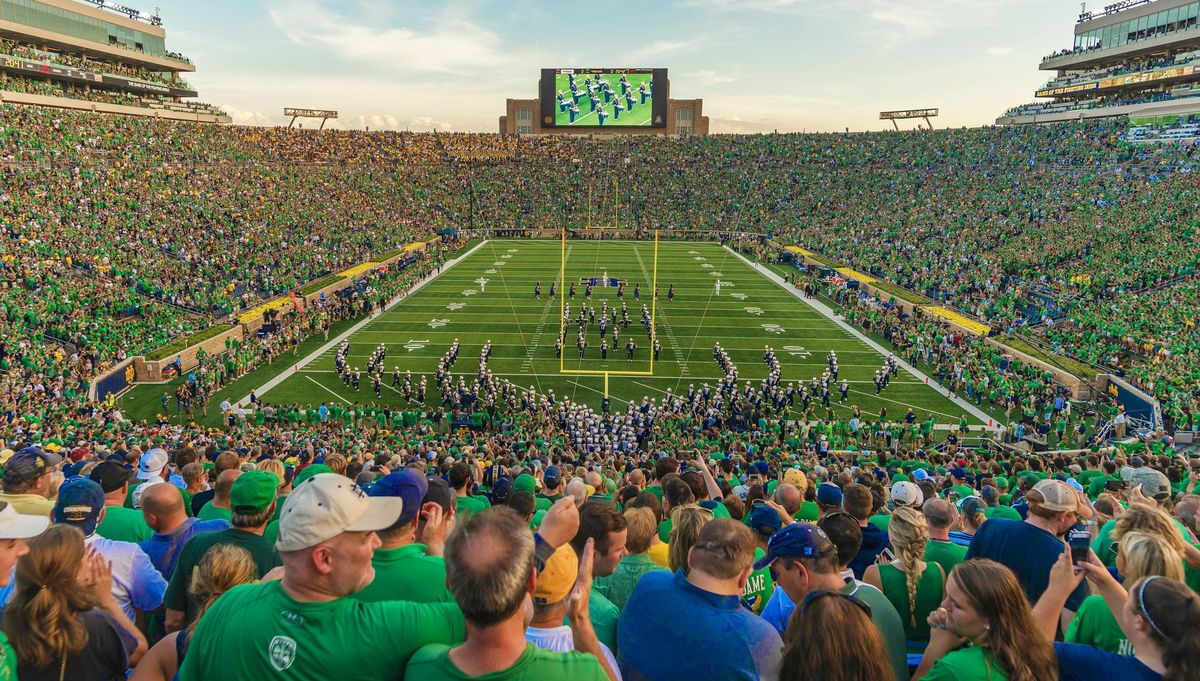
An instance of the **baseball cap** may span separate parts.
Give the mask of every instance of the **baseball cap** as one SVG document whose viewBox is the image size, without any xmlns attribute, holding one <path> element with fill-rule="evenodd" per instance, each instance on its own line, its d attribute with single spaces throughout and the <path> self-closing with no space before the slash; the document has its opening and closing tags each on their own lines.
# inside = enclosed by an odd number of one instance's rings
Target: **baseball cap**
<svg viewBox="0 0 1200 681">
<path fill-rule="evenodd" d="M 783 478 L 783 482 L 795 486 L 802 491 L 806 490 L 808 485 L 808 481 L 803 471 L 797 468 L 789 468 L 784 471 Z"/>
<path fill-rule="evenodd" d="M 63 459 L 57 455 L 45 453 L 40 447 L 28 447 L 14 453 L 5 465 L 4 470 L 4 477 L 9 480 L 34 480 L 59 464 Z"/>
<path fill-rule="evenodd" d="M 551 487 L 555 486 L 562 480 L 562 472 L 560 466 L 552 465 L 546 468 L 543 477 L 544 482 Z"/>
<path fill-rule="evenodd" d="M 137 478 L 143 480 L 155 477 L 168 463 L 169 457 L 166 451 L 160 448 L 153 448 L 144 453 L 141 457 L 138 465 Z"/>
<path fill-rule="evenodd" d="M 103 490 L 99 484 L 87 478 L 73 478 L 60 485 L 57 498 L 53 511 L 53 518 L 56 523 L 72 525 L 81 530 L 86 537 L 94 534 L 105 501 Z"/>
<path fill-rule="evenodd" d="M 1034 485 L 1031 491 L 1036 492 L 1043 498 L 1039 506 L 1057 512 L 1076 512 L 1082 510 L 1078 497 L 1074 489 L 1061 480 L 1047 479 L 1041 481 Z"/>
<path fill-rule="evenodd" d="M 824 531 L 815 525 L 805 522 L 795 522 L 775 533 L 769 540 L 766 555 L 754 563 L 754 570 L 760 570 L 771 564 L 775 560 L 782 557 L 798 557 L 805 558 L 831 556 L 836 553 L 836 549 Z"/>
<path fill-rule="evenodd" d="M 919 507 L 923 502 L 923 493 L 919 486 L 912 482 L 905 481 L 896 482 L 892 487 L 891 492 L 891 498 L 897 504 L 912 507 Z"/>
<path fill-rule="evenodd" d="M 926 481 L 929 477 L 929 473 L 922 468 L 919 468 L 912 471 L 912 477 L 918 482 Z"/>
<path fill-rule="evenodd" d="M 428 481 L 428 489 L 422 501 L 422 504 L 431 502 L 436 503 L 441 506 L 444 512 L 449 512 L 456 506 L 453 493 L 450 489 L 448 482 L 442 478 L 435 478 Z"/>
<path fill-rule="evenodd" d="M 557 604 L 567 598 L 578 576 L 578 557 L 571 545 L 567 543 L 559 547 L 546 562 L 544 569 L 538 572 L 534 591 L 532 596 L 535 603 L 541 605 Z"/>
<path fill-rule="evenodd" d="M 90 479 L 100 485 L 103 491 L 107 494 L 120 489 L 133 475 L 132 470 L 116 461 L 107 460 L 101 462 L 94 467 L 89 475 Z"/>
<path fill-rule="evenodd" d="M 534 477 L 526 473 L 522 473 L 515 478 L 512 482 L 512 486 L 515 491 L 526 491 L 532 493 L 536 490 L 536 481 Z"/>
<path fill-rule="evenodd" d="M 333 473 L 333 470 L 328 466 L 324 464 L 315 463 L 306 467 L 295 475 L 293 486 L 295 487 L 314 476 L 320 474 L 324 474 Z"/>
<path fill-rule="evenodd" d="M 230 506 L 233 512 L 243 515 L 250 515 L 266 511 L 275 499 L 278 488 L 281 483 L 278 477 L 274 473 L 261 470 L 254 470 L 243 473 L 233 483 L 230 494 Z"/>
<path fill-rule="evenodd" d="M 967 473 L 963 468 L 959 467 L 953 467 L 947 471 L 949 475 L 955 478 L 965 480 L 967 477 Z"/>
<path fill-rule="evenodd" d="M 775 509 L 765 504 L 759 503 L 755 503 L 751 509 L 748 520 L 748 526 L 757 533 L 766 537 L 770 537 L 781 528 L 782 522 L 778 514 Z"/>
<path fill-rule="evenodd" d="M 20 514 L 12 504 L 0 500 L 0 539 L 27 539 L 37 536 L 49 526 L 50 518 L 43 516 Z"/>
<path fill-rule="evenodd" d="M 1141 485 L 1143 493 L 1148 497 L 1160 500 L 1170 496 L 1171 488 L 1169 479 L 1160 471 L 1153 468 L 1145 467 L 1132 468 L 1126 467 L 1121 469 L 1120 476 L 1122 480 L 1133 485 Z"/>
<path fill-rule="evenodd" d="M 972 516 L 978 513 L 986 513 L 987 507 L 979 497 L 972 495 L 962 498 L 957 504 L 961 513 L 966 516 Z"/>
<path fill-rule="evenodd" d="M 397 497 L 403 500 L 403 510 L 393 527 L 387 529 L 396 529 L 411 522 L 421 509 L 423 499 L 429 488 L 429 482 L 425 477 L 415 470 L 407 468 L 401 471 L 392 473 L 376 481 L 369 494 L 370 497 Z"/>
<path fill-rule="evenodd" d="M 312 477 L 288 496 L 279 520 L 279 536 L 275 546 L 280 552 L 295 551 L 313 547 L 346 532 L 383 530 L 395 524 L 403 510 L 403 499 L 399 497 L 368 497 L 347 478 L 338 474 L 322 473 Z"/>
<path fill-rule="evenodd" d="M 825 482 L 818 486 L 816 495 L 818 503 L 825 506 L 840 506 L 843 499 L 843 494 L 841 489 L 834 483 Z"/>
</svg>

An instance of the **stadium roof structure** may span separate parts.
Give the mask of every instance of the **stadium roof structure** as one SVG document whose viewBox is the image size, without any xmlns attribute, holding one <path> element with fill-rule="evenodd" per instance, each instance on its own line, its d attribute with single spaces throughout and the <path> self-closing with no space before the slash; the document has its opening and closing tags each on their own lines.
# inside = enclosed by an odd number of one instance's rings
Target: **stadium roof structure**
<svg viewBox="0 0 1200 681">
<path fill-rule="evenodd" d="M 996 120 L 998 124 L 1038 123 L 1108 117 L 1159 118 L 1183 117 L 1200 112 L 1200 0 L 1124 0 L 1097 11 L 1081 13 L 1074 28 L 1072 47 L 1047 55 L 1040 64 L 1040 69 L 1055 72 L 1049 81 L 1032 94 L 1042 101 L 1015 107 Z"/>
</svg>

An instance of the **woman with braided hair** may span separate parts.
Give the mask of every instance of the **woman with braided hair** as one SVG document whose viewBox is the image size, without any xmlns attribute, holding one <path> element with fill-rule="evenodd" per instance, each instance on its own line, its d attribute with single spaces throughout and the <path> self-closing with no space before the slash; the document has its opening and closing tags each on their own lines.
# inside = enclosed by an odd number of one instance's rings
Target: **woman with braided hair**
<svg viewBox="0 0 1200 681">
<path fill-rule="evenodd" d="M 889 533 L 893 558 L 889 561 L 885 559 L 886 551 L 882 554 L 879 562 L 866 569 L 863 581 L 881 590 L 899 613 L 911 652 L 918 653 L 924 650 L 929 640 L 930 630 L 927 620 L 930 613 L 937 609 L 943 597 L 945 575 L 940 565 L 922 559 L 930 536 L 927 521 L 921 512 L 908 507 L 898 507 L 890 518 Z"/>
</svg>

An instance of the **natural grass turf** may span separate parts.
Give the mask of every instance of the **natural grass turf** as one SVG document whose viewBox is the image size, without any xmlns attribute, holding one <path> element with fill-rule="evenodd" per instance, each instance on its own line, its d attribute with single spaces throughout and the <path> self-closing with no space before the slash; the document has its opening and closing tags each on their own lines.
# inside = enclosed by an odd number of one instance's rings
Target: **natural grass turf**
<svg viewBox="0 0 1200 681">
<path fill-rule="evenodd" d="M 350 363 L 364 369 L 368 354 L 381 343 L 389 347 L 382 398 L 376 398 L 365 378 L 358 393 L 345 386 L 333 371 L 333 348 L 262 397 L 267 401 L 309 403 L 336 401 L 400 405 L 402 397 L 390 387 L 392 368 L 431 375 L 439 358 L 457 337 L 462 349 L 453 373 L 472 380 L 477 370 L 480 349 L 488 339 L 494 343 L 489 369 L 501 378 L 597 406 L 604 391 L 604 376 L 562 375 L 559 368 L 595 371 L 650 371 L 650 342 L 639 324 L 641 304 L 651 305 L 652 241 L 568 241 L 567 283 L 555 301 L 548 298 L 549 286 L 560 274 L 560 243 L 556 241 L 494 240 L 351 337 Z M 660 245 L 658 272 L 660 295 L 656 324 L 663 349 L 651 376 L 610 376 L 609 387 L 615 408 L 624 408 L 625 401 L 687 391 L 688 385 L 716 384 L 722 374 L 711 353 L 714 342 L 722 343 L 738 367 L 741 380 L 757 384 L 768 372 L 761 355 L 765 345 L 772 345 L 783 364 L 783 381 L 807 381 L 825 370 L 828 351 L 838 352 L 842 377 L 851 380 L 850 400 L 833 408 L 845 418 L 855 403 L 869 416 L 886 407 L 889 418 L 899 418 L 910 405 L 923 417 L 928 410 L 941 422 L 957 422 L 962 410 L 910 375 L 902 373 L 877 397 L 870 379 L 885 358 L 715 244 L 665 242 Z M 634 361 L 627 361 L 623 347 L 610 351 L 607 361 L 600 360 L 597 325 L 587 328 L 588 349 L 582 361 L 573 346 L 577 325 L 569 324 L 562 362 L 553 354 L 563 297 L 571 280 L 605 274 L 629 281 L 625 297 L 631 320 L 621 339 L 634 338 L 638 345 Z M 596 288 L 592 300 L 598 308 L 604 300 L 619 307 L 615 289 Z M 579 285 L 571 306 L 574 319 L 585 297 Z M 633 300 L 633 283 L 641 284 L 641 301 Z M 542 283 L 542 298 L 533 298 L 534 282 Z M 719 277 L 724 283 L 720 296 L 715 295 L 714 283 Z M 666 300 L 670 284 L 676 287 L 676 300 Z M 429 404 L 437 404 L 432 376 Z"/>
</svg>

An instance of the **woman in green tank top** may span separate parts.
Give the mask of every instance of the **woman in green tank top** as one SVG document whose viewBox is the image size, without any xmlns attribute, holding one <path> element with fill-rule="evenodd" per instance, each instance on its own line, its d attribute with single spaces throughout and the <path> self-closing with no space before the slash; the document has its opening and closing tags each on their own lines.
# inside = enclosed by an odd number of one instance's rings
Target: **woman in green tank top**
<svg viewBox="0 0 1200 681">
<path fill-rule="evenodd" d="M 928 525 L 922 513 L 909 507 L 898 507 L 893 515 L 888 529 L 894 560 L 869 566 L 863 575 L 865 582 L 880 589 L 899 613 L 912 652 L 922 652 L 930 638 L 930 629 L 927 619 L 930 613 L 937 609 L 942 601 L 945 576 L 940 565 L 922 560 L 929 537 Z"/>
</svg>

